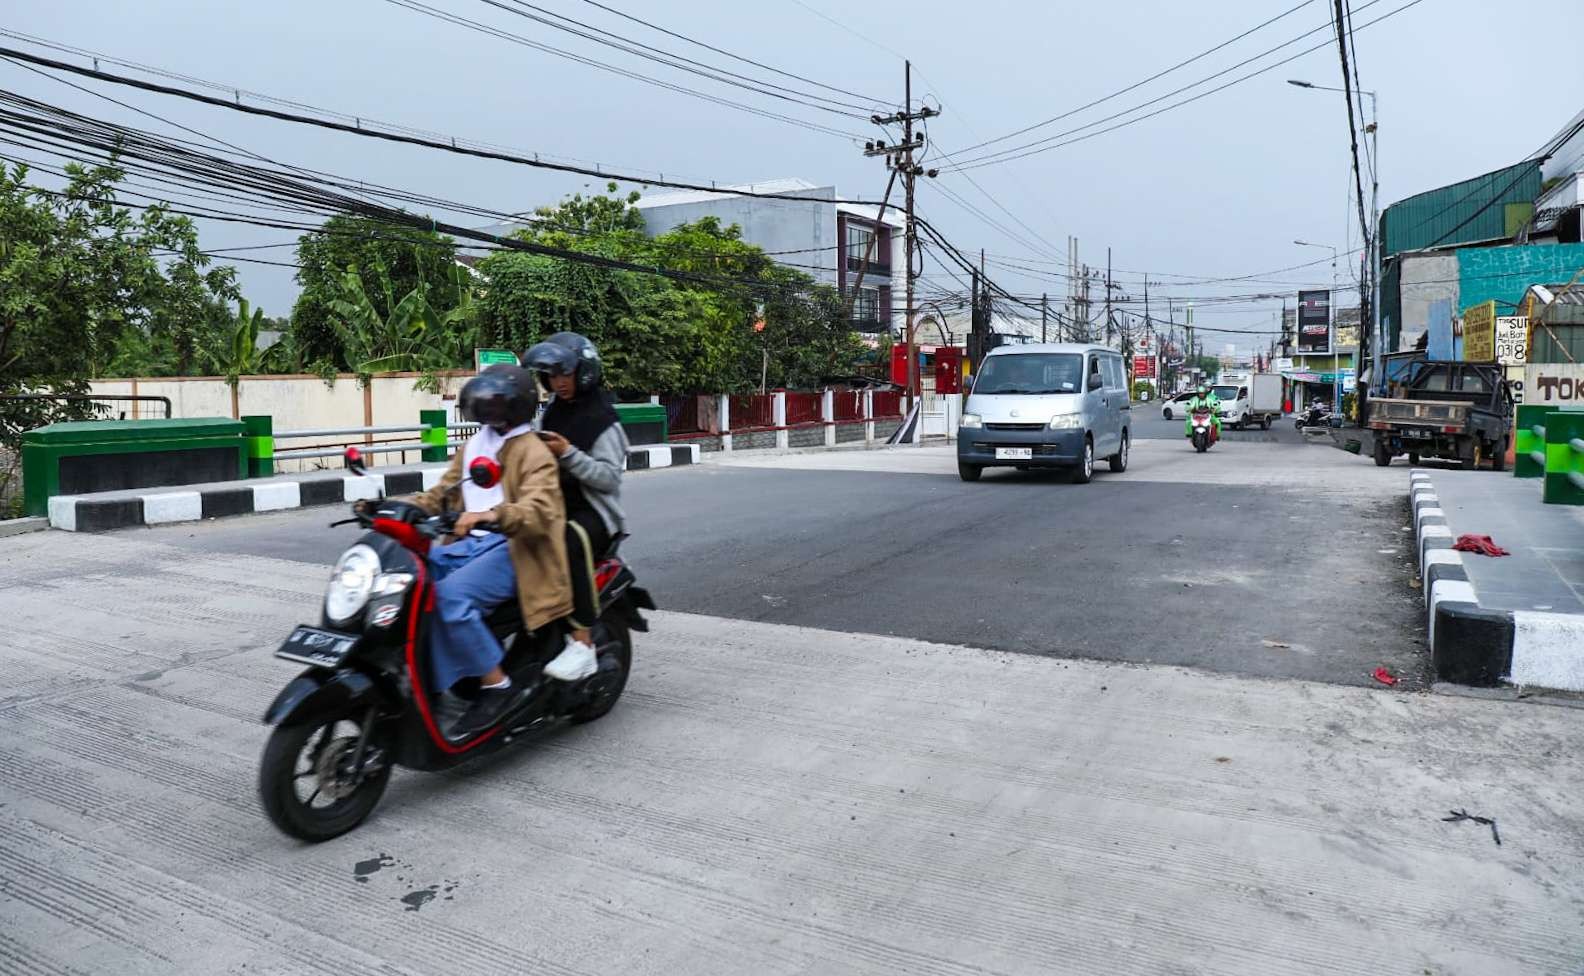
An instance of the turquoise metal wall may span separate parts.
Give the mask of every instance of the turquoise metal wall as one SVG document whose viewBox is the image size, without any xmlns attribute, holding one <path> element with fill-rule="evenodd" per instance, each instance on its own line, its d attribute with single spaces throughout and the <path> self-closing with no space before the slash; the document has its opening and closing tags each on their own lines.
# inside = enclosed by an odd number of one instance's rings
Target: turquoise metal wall
<svg viewBox="0 0 1584 976">
<path fill-rule="evenodd" d="M 1584 265 L 1584 244 L 1532 244 L 1481 248 L 1465 248 L 1457 251 L 1459 270 L 1459 314 L 1463 309 L 1491 300 L 1496 301 L 1499 315 L 1510 315 L 1531 284 L 1566 284 Z"/>
</svg>

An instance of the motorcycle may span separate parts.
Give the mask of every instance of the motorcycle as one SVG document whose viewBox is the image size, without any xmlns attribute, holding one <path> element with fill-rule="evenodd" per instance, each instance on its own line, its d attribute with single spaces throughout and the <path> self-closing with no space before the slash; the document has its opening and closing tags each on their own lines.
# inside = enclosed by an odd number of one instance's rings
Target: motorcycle
<svg viewBox="0 0 1584 976">
<path fill-rule="evenodd" d="M 1311 402 L 1307 409 L 1297 415 L 1295 419 L 1295 428 L 1301 431 L 1307 427 L 1324 427 L 1329 425 L 1331 414 L 1330 406 L 1323 401 L 1317 400 Z"/>
<path fill-rule="evenodd" d="M 593 676 L 570 685 L 542 675 L 543 666 L 561 651 L 567 631 L 563 621 L 527 632 L 515 598 L 498 608 L 486 621 L 506 652 L 501 666 L 526 693 L 492 726 L 462 737 L 448 732 L 477 692 L 478 679 L 468 679 L 449 690 L 431 687 L 429 663 L 436 586 L 428 554 L 435 541 L 449 536 L 460 513 L 451 511 L 431 516 L 413 503 L 382 498 L 331 526 L 357 523 L 368 531 L 337 560 L 318 626 L 299 625 L 275 653 L 280 658 L 308 666 L 278 694 L 263 718 L 272 730 L 260 762 L 258 790 L 266 815 L 283 833 L 310 842 L 326 841 L 356 828 L 378 804 L 395 765 L 422 771 L 440 771 L 490 753 L 528 734 L 564 724 L 592 722 L 610 712 L 623 693 L 632 665 L 632 632 L 649 629 L 640 610 L 654 610 L 655 602 L 616 553 L 619 537 L 596 565 L 600 617 L 592 629 L 599 667 Z M 494 461 L 482 457 L 471 464 L 466 476 L 486 489 L 499 482 L 500 468 Z M 355 447 L 347 452 L 346 464 L 356 475 L 365 473 Z M 447 496 L 446 508 L 461 491 L 457 485 Z"/>
<path fill-rule="evenodd" d="M 1191 415 L 1191 432 L 1189 436 L 1196 451 L 1202 454 L 1219 440 L 1210 409 L 1194 409 Z"/>
</svg>

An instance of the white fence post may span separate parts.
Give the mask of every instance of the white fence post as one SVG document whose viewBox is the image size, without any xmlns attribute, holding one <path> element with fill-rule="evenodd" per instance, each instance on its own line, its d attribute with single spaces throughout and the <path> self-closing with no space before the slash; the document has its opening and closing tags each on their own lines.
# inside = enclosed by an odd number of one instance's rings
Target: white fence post
<svg viewBox="0 0 1584 976">
<path fill-rule="evenodd" d="M 875 430 L 873 400 L 873 392 L 870 388 L 863 391 L 862 406 L 862 414 L 865 424 L 865 440 L 866 446 L 872 446 L 875 439 Z"/>
<path fill-rule="evenodd" d="M 730 395 L 720 395 L 717 397 L 718 403 L 718 427 L 722 452 L 729 452 L 733 450 L 733 441 L 731 432 Z"/>
<path fill-rule="evenodd" d="M 773 424 L 776 428 L 776 448 L 784 450 L 789 448 L 789 433 L 786 427 L 786 395 L 784 391 L 773 393 Z"/>
<path fill-rule="evenodd" d="M 822 394 L 822 418 L 824 422 L 824 442 L 826 447 L 834 447 L 837 441 L 836 437 L 834 391 L 827 389 Z"/>
</svg>

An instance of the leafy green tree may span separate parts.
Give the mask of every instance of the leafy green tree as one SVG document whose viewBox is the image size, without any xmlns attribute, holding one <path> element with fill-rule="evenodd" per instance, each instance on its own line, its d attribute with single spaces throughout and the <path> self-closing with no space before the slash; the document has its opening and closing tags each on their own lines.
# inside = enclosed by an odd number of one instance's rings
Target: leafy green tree
<svg viewBox="0 0 1584 976">
<path fill-rule="evenodd" d="M 117 204 L 115 187 L 125 174 L 115 165 L 87 167 L 69 163 L 67 186 L 58 192 L 29 185 L 27 167 L 0 168 L 0 393 L 34 392 L 66 395 L 87 393 L 89 380 L 125 360 L 174 372 L 190 370 L 198 361 L 210 329 L 237 294 L 234 268 L 208 268 L 209 260 L 200 250 L 192 221 L 156 205 L 137 212 Z M 86 417 L 93 411 L 87 403 L 33 402 L 0 408 L 0 446 L 15 451 L 25 430 L 59 420 Z"/>
<path fill-rule="evenodd" d="M 445 235 L 348 214 L 331 217 L 317 230 L 299 238 L 297 253 L 299 269 L 295 278 L 302 288 L 292 313 L 293 349 L 298 351 L 305 365 L 321 359 L 338 368 L 349 369 L 355 365 L 342 343 L 342 333 L 335 323 L 334 302 L 343 299 L 344 278 L 350 268 L 355 271 L 366 294 L 388 290 L 404 296 L 423 285 L 433 289 L 445 289 L 454 276 L 455 242 Z M 383 283 L 376 277 L 383 272 L 387 280 Z"/>
</svg>

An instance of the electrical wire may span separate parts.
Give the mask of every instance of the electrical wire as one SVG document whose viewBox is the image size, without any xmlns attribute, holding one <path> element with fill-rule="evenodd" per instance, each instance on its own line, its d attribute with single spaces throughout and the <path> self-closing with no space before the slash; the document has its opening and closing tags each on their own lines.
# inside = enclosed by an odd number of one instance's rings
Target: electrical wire
<svg viewBox="0 0 1584 976">
<path fill-rule="evenodd" d="M 955 150 L 949 155 L 959 155 L 1014 138 L 1044 127 L 1126 94 L 1162 77 L 1205 58 L 1281 20 L 1316 1 L 1303 1 L 1223 42 L 1123 88 L 1065 112 L 1006 134 Z"/>
<path fill-rule="evenodd" d="M 1136 117 L 1082 135 L 1074 135 L 1106 121 L 1120 118 L 1139 109 L 1186 91 L 1226 72 L 1222 72 L 1108 117 L 1020 146 L 964 161 L 954 171 L 977 168 L 1020 159 L 1077 143 L 1136 124 L 1220 92 L 1329 46 L 1332 41 L 1328 40 L 1213 88 Z M 1382 22 L 1425 1 L 1411 1 L 1359 26 L 1360 31 Z M 1358 8 L 1362 10 L 1385 0 L 1371 0 Z M 1273 49 L 1239 64 L 1246 64 L 1275 51 Z M 1070 139 L 1063 138 L 1070 135 L 1076 136 Z"/>
<path fill-rule="evenodd" d="M 667 81 L 558 48 L 515 33 L 433 7 L 416 0 L 386 0 L 388 3 L 480 33 L 527 47 L 534 50 L 678 93 L 688 95 L 726 107 L 730 107 L 758 116 L 798 126 L 813 131 L 855 141 L 861 139 L 860 135 L 791 116 L 784 115 Z"/>
<path fill-rule="evenodd" d="M 421 137 L 363 127 L 305 115 L 234 102 L 173 86 L 150 82 L 59 61 L 15 49 L 0 47 L 0 56 L 123 86 L 182 98 L 237 112 L 338 131 L 363 137 L 430 148 L 467 156 L 489 159 L 558 172 L 571 173 L 614 181 L 761 199 L 801 202 L 832 203 L 827 199 L 780 193 L 763 193 L 737 188 L 653 179 L 605 170 L 535 159 Z M 881 202 L 868 200 L 849 200 L 840 202 L 876 206 Z"/>
</svg>

